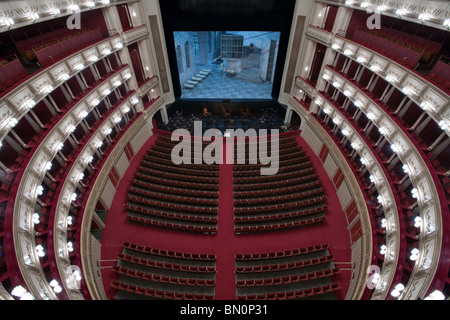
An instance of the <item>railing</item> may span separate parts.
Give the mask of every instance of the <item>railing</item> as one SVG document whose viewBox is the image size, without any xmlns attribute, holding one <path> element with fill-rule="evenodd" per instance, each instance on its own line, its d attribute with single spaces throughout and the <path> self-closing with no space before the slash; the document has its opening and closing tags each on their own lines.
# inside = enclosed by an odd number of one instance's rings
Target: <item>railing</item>
<svg viewBox="0 0 450 320">
<path fill-rule="evenodd" d="M 12 280 L 13 284 L 21 282 L 17 275 L 22 275 L 30 291 L 34 296 L 44 299 L 53 299 L 57 298 L 47 281 L 35 249 L 34 234 L 34 227 L 31 219 L 37 199 L 36 189 L 42 182 L 46 172 L 46 163 L 54 158 L 58 151 L 58 146 L 67 139 L 71 131 L 75 127 L 84 119 L 83 114 L 87 114 L 96 106 L 91 102 L 96 99 L 101 100 L 104 95 L 102 94 L 105 82 L 85 96 L 65 114 L 59 122 L 54 125 L 42 139 L 41 143 L 35 145 L 35 149 L 24 164 L 16 177 L 11 193 L 17 195 L 8 201 L 7 212 L 9 212 L 5 219 L 5 239 L 10 239 L 10 252 L 6 255 L 10 261 L 7 268 L 15 264 L 18 268 L 18 272 Z M 128 67 L 121 70 L 118 74 L 114 74 L 106 81 L 110 88 L 116 88 L 128 79 L 127 74 L 131 73 Z M 10 260 L 15 259 L 15 263 Z"/>
<path fill-rule="evenodd" d="M 291 106 L 308 121 L 308 124 L 315 133 L 323 142 L 329 150 L 331 155 L 336 159 L 348 185 L 348 188 L 355 202 L 357 210 L 364 230 L 361 239 L 362 255 L 353 257 L 352 258 L 354 276 L 352 281 L 355 281 L 354 287 L 354 291 L 350 294 L 349 299 L 353 299 L 357 300 L 368 295 L 366 283 L 368 274 L 367 270 L 370 265 L 376 264 L 376 259 L 377 243 L 373 236 L 375 229 L 374 223 L 369 213 L 368 202 L 363 191 L 363 187 L 357 178 L 356 173 L 345 157 L 343 152 L 329 134 L 327 129 L 315 118 L 313 113 L 309 112 L 300 100 L 293 97 L 290 102 Z"/>
<path fill-rule="evenodd" d="M 347 79 L 329 68 L 324 69 L 324 75 L 329 77 L 328 82 L 337 84 L 341 92 L 347 92 L 349 99 L 363 111 L 376 126 L 382 130 L 387 141 L 400 149 L 397 154 L 404 165 L 412 169 L 409 175 L 411 182 L 419 193 L 418 203 L 421 213 L 422 223 L 419 250 L 420 254 L 410 278 L 410 283 L 414 282 L 416 285 L 408 285 L 403 296 L 415 300 L 420 294 L 424 295 L 432 280 L 440 259 L 443 235 L 448 231 L 443 222 L 448 219 L 449 213 L 445 195 L 434 169 L 421 150 L 414 142 L 412 138 L 407 135 L 399 124 L 364 92 Z M 423 278 L 427 280 L 420 280 L 421 286 L 417 285 L 417 281 Z"/>
<path fill-rule="evenodd" d="M 85 68 L 94 63 L 99 59 L 103 58 L 120 49 L 121 39 L 118 34 L 93 45 L 70 56 L 65 59 L 37 72 L 35 75 L 27 79 L 1 98 L 0 103 L 0 141 L 4 138 L 12 128 L 11 123 L 15 120 L 17 121 L 27 114 L 33 107 L 38 102 L 45 98 L 48 92 L 61 85 L 69 78 L 75 75 Z"/>
</svg>

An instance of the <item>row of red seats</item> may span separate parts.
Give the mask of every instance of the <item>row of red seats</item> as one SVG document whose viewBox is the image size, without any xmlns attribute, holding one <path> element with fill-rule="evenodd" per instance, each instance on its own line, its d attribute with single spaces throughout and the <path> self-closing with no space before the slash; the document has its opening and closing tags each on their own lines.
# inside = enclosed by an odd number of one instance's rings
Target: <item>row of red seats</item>
<svg viewBox="0 0 450 320">
<path fill-rule="evenodd" d="M 310 253 L 314 253 L 328 249 L 328 244 L 320 244 L 318 245 L 311 245 L 299 248 L 293 249 L 288 249 L 281 251 L 275 251 L 259 253 L 239 253 L 235 254 L 235 260 L 238 261 L 256 260 L 273 259 L 283 258 L 288 257 L 308 254 Z"/>
<path fill-rule="evenodd" d="M 198 169 L 187 169 L 176 166 L 170 166 L 162 165 L 157 163 L 151 162 L 144 160 L 143 159 L 140 163 L 141 167 L 152 168 L 163 171 L 169 171 L 180 174 L 187 175 L 195 176 L 212 177 L 219 177 L 219 171 L 203 170 L 202 170 L 200 166 Z"/>
<path fill-rule="evenodd" d="M 240 274 L 249 273 L 263 273 L 268 272 L 288 270 L 313 266 L 322 264 L 334 261 L 335 259 L 333 255 L 329 254 L 329 255 L 311 259 L 302 260 L 300 254 L 299 257 L 300 259 L 296 261 L 292 261 L 285 263 L 272 264 L 249 266 L 235 266 L 235 272 Z"/>
<path fill-rule="evenodd" d="M 295 202 L 291 203 L 287 203 L 277 205 L 269 206 L 247 207 L 234 208 L 235 215 L 256 214 L 270 213 L 281 212 L 289 210 L 304 209 L 309 206 L 311 206 L 326 202 L 327 197 L 323 195 L 319 197 L 311 199 L 303 200 L 299 200 Z M 320 195 L 320 193 L 316 194 L 310 194 L 316 196 Z"/>
<path fill-rule="evenodd" d="M 263 232 L 269 232 L 280 231 L 290 229 L 303 227 L 310 226 L 322 223 L 324 223 L 326 219 L 324 216 L 320 218 L 316 218 L 308 220 L 297 221 L 293 222 L 279 224 L 265 225 L 252 226 L 248 227 L 244 226 L 243 227 L 235 226 L 234 230 L 236 234 L 256 233 Z"/>
<path fill-rule="evenodd" d="M 388 50 L 386 50 L 370 43 L 366 41 L 352 39 L 354 41 L 372 50 L 377 52 L 386 57 L 402 65 L 411 69 L 414 69 L 417 63 L 416 61 L 412 61 L 410 60 L 406 57 L 399 56 Z"/>
<path fill-rule="evenodd" d="M 242 199 L 257 198 L 268 197 L 276 195 L 285 194 L 290 194 L 300 192 L 311 189 L 320 188 L 322 184 L 317 179 L 312 182 L 305 181 L 307 182 L 296 184 L 290 184 L 293 186 L 286 187 L 287 183 L 285 184 L 280 184 L 281 188 L 276 189 L 272 187 L 267 190 L 252 191 L 250 192 L 246 191 L 242 192 L 234 192 L 234 199 Z M 301 179 L 303 178 L 298 178 Z"/>
<path fill-rule="evenodd" d="M 187 278 L 166 276 L 153 274 L 140 271 L 134 270 L 118 265 L 114 265 L 112 269 L 120 275 L 132 277 L 148 281 L 155 282 L 168 283 L 178 285 L 183 285 L 205 287 L 211 287 L 215 286 L 215 280 L 211 279 L 201 279 Z"/>
<path fill-rule="evenodd" d="M 159 218 L 189 222 L 193 222 L 213 224 L 217 224 L 217 217 L 205 216 L 197 216 L 182 214 L 177 214 L 160 211 L 157 211 L 144 208 L 141 206 L 135 206 L 127 204 L 125 206 L 126 210 L 132 211 Z"/>
<path fill-rule="evenodd" d="M 304 217 L 310 215 L 314 215 L 320 213 L 326 213 L 328 206 L 324 205 L 319 207 L 312 209 L 295 212 L 281 213 L 275 215 L 263 216 L 240 217 L 235 217 L 235 223 L 254 223 L 274 221 L 285 219 L 293 218 L 297 218 Z"/>
<path fill-rule="evenodd" d="M 153 154 L 151 155 L 144 155 L 143 158 L 144 160 L 163 165 L 171 167 L 176 167 L 200 171 L 209 171 L 218 172 L 219 170 L 219 165 L 211 164 L 213 165 L 199 164 L 194 164 L 192 160 L 192 164 L 186 164 L 182 163 L 176 166 L 172 160 L 170 155 L 163 155 L 166 157 L 162 157 L 161 154 L 156 153 L 158 152 L 153 152 Z"/>
<path fill-rule="evenodd" d="M 307 281 L 329 277 L 333 276 L 341 272 L 338 268 L 334 268 L 325 270 L 311 272 L 306 274 L 285 276 L 280 277 L 259 279 L 237 280 L 236 283 L 236 287 L 245 287 L 264 286 L 281 285 L 300 282 Z"/>
<path fill-rule="evenodd" d="M 297 146 L 293 146 L 295 147 L 285 148 L 280 148 L 279 146 L 279 154 L 281 159 L 281 156 L 285 156 L 286 158 L 290 158 L 289 156 L 293 154 L 296 154 L 304 151 Z M 243 154 L 244 154 L 247 159 L 248 159 L 249 155 L 258 155 L 259 153 L 259 148 L 256 148 L 256 150 L 251 152 L 247 148 Z M 237 158 L 237 150 L 235 147 L 235 151 L 234 155 L 236 161 Z M 268 154 L 271 150 L 271 147 L 270 149 L 268 145 L 267 148 Z"/>
<path fill-rule="evenodd" d="M 216 186 L 219 182 L 219 178 L 199 177 L 185 176 L 185 175 L 169 173 L 169 172 L 152 169 L 139 166 L 137 169 L 139 173 L 147 174 L 151 176 L 155 176 L 159 177 L 176 181 L 193 182 L 201 183 L 216 184 Z"/>
<path fill-rule="evenodd" d="M 179 205 L 171 204 L 165 204 L 158 201 L 152 201 L 129 195 L 127 195 L 126 200 L 132 202 L 162 209 L 169 210 L 186 213 L 188 212 L 191 213 L 208 214 L 213 215 L 217 215 L 217 208 L 203 207 L 195 207 Z"/>
<path fill-rule="evenodd" d="M 429 81 L 438 87 L 442 90 L 449 94 L 450 94 L 450 81 L 439 76 L 432 72 L 427 76 L 427 77 Z"/>
<path fill-rule="evenodd" d="M 122 241 L 122 248 L 144 253 L 146 254 L 170 257 L 184 259 L 200 260 L 211 261 L 216 261 L 216 254 L 201 253 L 187 252 L 182 252 L 171 250 L 155 248 L 134 243 L 126 241 Z"/>
<path fill-rule="evenodd" d="M 234 178 L 234 184 L 263 184 L 276 181 L 284 181 L 294 179 L 300 176 L 312 174 L 316 173 L 316 169 L 310 164 L 305 164 L 305 168 L 297 172 L 293 172 L 285 174 L 278 174 L 274 176 L 264 176 L 252 177 L 238 178 Z"/>
<path fill-rule="evenodd" d="M 140 195 L 149 200 L 155 200 L 164 201 L 175 204 L 182 204 L 203 206 L 212 207 L 216 207 L 218 204 L 218 200 L 210 199 L 191 198 L 187 197 L 175 196 L 155 193 L 140 189 L 139 189 L 132 186 L 127 189 L 129 194 Z"/>
<path fill-rule="evenodd" d="M 281 165 L 276 161 L 272 161 L 269 165 L 274 166 L 278 164 L 278 170 L 277 174 L 282 174 L 291 172 L 299 170 L 306 167 L 311 166 L 311 164 L 308 157 L 304 157 L 298 158 L 298 162 L 296 164 L 286 165 Z M 260 175 L 260 169 L 265 166 L 261 166 L 261 167 L 255 170 L 242 170 L 234 171 L 233 174 L 234 177 L 249 177 L 256 176 Z"/>
<path fill-rule="evenodd" d="M 284 156 L 271 162 L 276 163 L 278 163 L 279 167 L 291 166 L 292 165 L 298 164 L 298 160 L 296 159 L 301 159 L 307 154 L 303 151 L 300 152 L 295 154 L 294 154 L 289 157 L 290 156 Z M 238 164 L 236 160 L 233 167 L 234 172 L 235 171 L 236 171 L 259 170 L 260 168 L 266 166 L 262 164 L 261 163 L 253 164 Z M 248 161 L 248 159 L 245 160 Z"/>
<path fill-rule="evenodd" d="M 315 172 L 303 175 L 301 177 L 288 179 L 289 180 L 269 182 L 260 184 L 235 184 L 234 186 L 235 196 L 236 200 L 240 198 L 239 194 L 242 192 L 258 192 L 267 193 L 280 188 L 284 188 L 288 185 L 292 185 L 308 183 L 314 181 L 319 182 L 319 175 Z"/>
<path fill-rule="evenodd" d="M 133 176 L 137 179 L 151 183 L 160 185 L 164 185 L 170 187 L 174 187 L 186 189 L 191 190 L 198 190 L 208 192 L 218 192 L 219 188 L 218 183 L 217 185 L 211 184 L 204 184 L 192 182 L 178 181 L 171 180 L 155 177 L 150 175 L 142 174 L 138 172 Z"/>
<path fill-rule="evenodd" d="M 163 222 L 154 220 L 137 217 L 129 216 L 128 214 L 127 218 L 129 221 L 137 223 L 143 225 L 173 230 L 188 232 L 200 233 L 209 234 L 217 234 L 217 227 L 208 227 L 188 225 L 184 225 L 180 224 Z"/>
<path fill-rule="evenodd" d="M 214 300 L 214 295 L 195 294 L 187 293 L 180 293 L 154 289 L 148 288 L 142 288 L 138 286 L 124 283 L 117 280 L 112 280 L 111 287 L 118 290 L 121 290 L 136 294 L 143 295 L 153 298 L 171 299 L 180 300 Z"/>
<path fill-rule="evenodd" d="M 203 198 L 218 199 L 218 192 L 204 191 L 193 190 L 174 188 L 172 187 L 162 186 L 158 184 L 144 182 L 139 180 L 134 179 L 131 181 L 131 185 L 143 188 L 147 190 L 152 191 L 167 193 L 175 195 L 192 196 L 192 197 Z"/>
<path fill-rule="evenodd" d="M 237 296 L 237 300 L 280 300 L 299 299 L 333 292 L 337 291 L 341 289 L 340 283 L 334 283 L 332 284 L 326 285 L 309 289 L 300 290 L 296 291 L 282 292 L 270 293 L 254 295 L 241 295 Z"/>
<path fill-rule="evenodd" d="M 299 194 L 281 195 L 275 195 L 275 194 L 271 197 L 267 198 L 245 199 L 235 200 L 234 203 L 235 207 L 248 207 L 272 205 L 294 201 L 298 202 L 301 199 L 309 198 L 318 196 L 324 194 L 324 190 L 321 188 L 320 189 L 303 192 Z M 289 208 L 287 204 L 285 208 Z"/>
<path fill-rule="evenodd" d="M 180 264 L 169 262 L 165 262 L 155 261 L 148 259 L 141 258 L 135 257 L 131 255 L 121 253 L 118 255 L 118 259 L 128 262 L 150 267 L 176 271 L 188 272 L 201 273 L 216 273 L 216 267 L 208 266 L 195 266 L 184 264 Z"/>
</svg>

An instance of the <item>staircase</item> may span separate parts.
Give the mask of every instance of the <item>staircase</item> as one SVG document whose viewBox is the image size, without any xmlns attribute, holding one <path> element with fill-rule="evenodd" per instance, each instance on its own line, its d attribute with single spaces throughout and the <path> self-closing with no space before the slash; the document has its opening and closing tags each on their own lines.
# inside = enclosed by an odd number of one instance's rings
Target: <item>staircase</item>
<svg viewBox="0 0 450 320">
<path fill-rule="evenodd" d="M 242 71 L 238 74 L 237 74 L 236 78 L 246 81 L 258 84 L 262 84 L 264 82 L 261 78 L 259 74 L 260 70 L 260 65 L 261 53 L 262 52 L 254 50 L 256 51 L 252 53 L 246 57 L 243 61 L 243 67 Z"/>
</svg>

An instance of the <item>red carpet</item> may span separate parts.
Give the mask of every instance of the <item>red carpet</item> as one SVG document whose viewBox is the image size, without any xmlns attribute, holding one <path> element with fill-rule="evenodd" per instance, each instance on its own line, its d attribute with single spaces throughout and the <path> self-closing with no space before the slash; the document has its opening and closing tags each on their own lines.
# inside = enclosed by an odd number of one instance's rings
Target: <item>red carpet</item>
<svg viewBox="0 0 450 320">
<path fill-rule="evenodd" d="M 126 221 L 126 212 L 124 208 L 128 185 L 142 157 L 156 140 L 153 136 L 142 148 L 140 152 L 133 159 L 129 169 L 119 184 L 115 198 L 108 213 L 102 238 L 102 266 L 113 265 L 114 261 L 109 262 L 105 260 L 114 260 L 121 251 L 121 242 L 127 241 L 157 248 L 174 250 L 184 252 L 212 253 L 217 255 L 216 291 L 215 295 L 217 300 L 230 300 L 235 299 L 236 295 L 234 272 L 234 257 L 235 253 L 277 251 L 324 243 L 329 244 L 330 252 L 336 257 L 337 267 L 346 268 L 349 264 L 340 264 L 351 261 L 350 238 L 347 228 L 345 215 L 340 206 L 333 184 L 328 177 L 319 160 L 300 136 L 297 140 L 299 144 L 307 153 L 316 168 L 320 174 L 322 183 L 328 192 L 328 204 L 327 221 L 323 224 L 300 229 L 272 233 L 241 235 L 234 235 L 232 179 L 232 166 L 224 164 L 220 169 L 218 231 L 217 235 L 205 235 L 158 229 L 135 224 Z M 342 289 L 336 293 L 337 299 L 344 299 L 346 294 L 351 274 L 350 271 L 344 271 L 332 280 L 341 284 Z M 106 293 L 108 297 L 115 295 L 109 285 L 111 281 L 117 275 L 106 267 L 103 271 L 103 279 Z"/>
</svg>

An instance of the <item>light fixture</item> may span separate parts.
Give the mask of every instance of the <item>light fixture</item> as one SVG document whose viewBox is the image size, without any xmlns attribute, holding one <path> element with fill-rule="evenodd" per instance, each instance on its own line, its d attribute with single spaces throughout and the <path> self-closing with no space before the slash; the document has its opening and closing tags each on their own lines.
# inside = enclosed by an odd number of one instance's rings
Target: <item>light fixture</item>
<svg viewBox="0 0 450 320">
<path fill-rule="evenodd" d="M 79 63 L 75 65 L 74 64 L 74 69 L 79 71 L 83 69 L 84 69 L 84 64 L 80 63 Z"/>
<path fill-rule="evenodd" d="M 124 112 L 122 113 L 127 113 L 131 110 L 130 109 L 127 105 L 126 107 L 124 107 L 122 111 Z"/>
<path fill-rule="evenodd" d="M 119 80 L 117 80 L 113 83 L 115 87 L 119 87 L 121 85 L 121 81 Z"/>
<path fill-rule="evenodd" d="M 388 134 L 388 130 L 384 127 L 379 127 L 378 130 L 380 133 L 381 134 L 384 136 L 386 136 Z"/>
<path fill-rule="evenodd" d="M 79 6 L 74 4 L 72 4 L 68 6 L 67 9 L 68 11 L 72 11 L 74 12 L 80 10 Z"/>
<path fill-rule="evenodd" d="M 121 120 L 121 118 L 117 116 L 113 119 L 114 123 L 118 124 L 116 123 L 119 123 Z"/>
<path fill-rule="evenodd" d="M 349 56 L 353 55 L 353 52 L 351 50 L 347 49 L 344 51 L 344 55 Z"/>
<path fill-rule="evenodd" d="M 368 119 L 372 121 L 375 120 L 376 117 L 374 113 L 370 112 L 369 111 L 366 115 Z"/>
<path fill-rule="evenodd" d="M 105 5 L 106 5 L 110 4 L 110 0 L 102 0 L 101 2 Z"/>
<path fill-rule="evenodd" d="M 414 187 L 411 191 L 412 197 L 418 199 L 419 197 L 419 193 L 417 189 L 415 188 Z"/>
<path fill-rule="evenodd" d="M 424 300 L 446 300 L 446 298 L 444 294 L 440 291 L 439 290 L 435 290 L 427 296 Z"/>
<path fill-rule="evenodd" d="M 69 79 L 70 78 L 69 74 L 65 73 L 62 73 L 62 74 L 58 76 L 58 80 L 63 81 L 65 81 Z"/>
<path fill-rule="evenodd" d="M 391 148 L 393 152 L 399 154 L 400 152 L 401 154 L 403 150 L 401 148 L 398 144 L 393 143 L 392 145 L 391 143 Z"/>
<path fill-rule="evenodd" d="M 383 11 L 387 10 L 388 7 L 385 5 L 382 5 L 378 6 L 376 11 L 382 12 Z"/>
<path fill-rule="evenodd" d="M 70 196 L 70 201 L 73 202 L 77 199 L 77 193 L 72 193 L 71 198 Z"/>
<path fill-rule="evenodd" d="M 73 217 L 72 216 L 68 216 L 66 221 L 67 223 L 67 225 L 72 225 L 73 223 Z"/>
<path fill-rule="evenodd" d="M 41 245 L 37 245 L 36 248 L 36 253 L 40 258 L 41 256 L 41 258 L 45 256 L 45 254 L 44 247 Z"/>
<path fill-rule="evenodd" d="M 57 146 L 57 150 L 59 151 L 62 150 L 63 146 L 64 148 L 64 143 L 63 142 L 59 142 Z"/>
<path fill-rule="evenodd" d="M 397 284 L 391 292 L 391 296 L 395 297 L 395 298 L 399 297 L 401 293 L 405 288 L 403 284 L 399 283 L 400 284 Z"/>
<path fill-rule="evenodd" d="M 11 128 L 15 127 L 18 123 L 18 120 L 14 118 L 11 118 L 8 123 L 8 124 Z"/>
<path fill-rule="evenodd" d="M 386 80 L 391 83 L 395 83 L 397 82 L 397 78 L 390 74 L 386 76 Z"/>
<path fill-rule="evenodd" d="M 94 7 L 95 5 L 95 3 L 91 1 L 89 1 L 85 3 L 86 6 L 90 8 Z"/>
<path fill-rule="evenodd" d="M 4 17 L 0 18 L 0 24 L 4 26 L 11 27 L 9 26 L 14 25 L 14 20 L 12 18 L 8 17 Z"/>
<path fill-rule="evenodd" d="M 357 58 L 357 62 L 362 63 L 366 63 L 367 61 L 367 59 L 366 58 L 362 56 L 358 56 Z"/>
<path fill-rule="evenodd" d="M 387 226 L 387 221 L 384 217 L 381 221 L 381 226 L 382 228 L 386 228 Z"/>
<path fill-rule="evenodd" d="M 107 88 L 103 90 L 102 93 L 104 96 L 108 96 L 111 92 L 112 91 L 108 88 Z"/>
<path fill-rule="evenodd" d="M 411 175 L 412 173 L 412 172 L 408 165 L 406 164 L 405 163 L 402 167 L 404 172 L 405 172 L 405 174 Z"/>
<path fill-rule="evenodd" d="M 131 73 L 126 73 L 128 74 L 125 74 L 124 78 L 125 76 L 125 79 L 130 79 L 132 77 Z"/>
<path fill-rule="evenodd" d="M 425 21 L 431 18 L 431 17 L 432 16 L 427 13 L 421 13 L 423 14 L 419 14 L 418 19 L 422 21 Z"/>
<path fill-rule="evenodd" d="M 50 283 L 50 286 L 53 287 L 53 291 L 56 293 L 60 293 L 62 290 L 61 286 L 59 284 L 56 280 L 52 280 Z"/>
<path fill-rule="evenodd" d="M 112 128 L 108 128 L 108 129 L 104 132 L 108 135 L 112 133 Z"/>
<path fill-rule="evenodd" d="M 412 261 L 416 261 L 418 259 L 419 255 L 419 250 L 417 248 L 413 248 L 411 251 L 410 260 Z"/>
<path fill-rule="evenodd" d="M 39 19 L 39 14 L 35 12 L 32 12 L 28 13 L 28 18 L 32 20 L 36 20 Z"/>
<path fill-rule="evenodd" d="M 345 5 L 350 6 L 354 4 L 354 1 L 352 0 L 346 0 Z"/>
<path fill-rule="evenodd" d="M 338 50 L 342 48 L 341 47 L 338 43 L 333 43 L 332 46 L 333 51 L 334 50 Z"/>
<path fill-rule="evenodd" d="M 331 77 L 327 74 L 325 74 L 321 77 L 324 79 L 328 81 L 330 78 Z"/>
<path fill-rule="evenodd" d="M 123 44 L 120 42 L 118 42 L 113 46 L 117 49 L 122 49 L 123 48 Z"/>
<path fill-rule="evenodd" d="M 336 88 L 340 88 L 341 84 L 337 81 L 334 81 L 332 85 Z"/>
<path fill-rule="evenodd" d="M 21 109 L 29 109 L 33 108 L 36 104 L 35 100 L 29 99 L 27 100 L 22 104 Z M 49 92 L 53 91 L 53 87 L 49 86 L 51 87 L 51 91 Z M 41 92 L 44 91 L 46 91 L 44 87 L 44 89 L 45 90 L 41 89 Z"/>
<path fill-rule="evenodd" d="M 421 109 L 425 110 L 423 111 L 428 111 L 432 110 L 432 104 L 428 101 L 423 101 L 420 105 Z"/>
<path fill-rule="evenodd" d="M 346 90 L 345 89 L 344 94 L 346 97 L 349 97 L 353 94 L 352 93 L 350 90 Z"/>
<path fill-rule="evenodd" d="M 365 8 L 369 7 L 370 4 L 367 2 L 363 2 L 363 4 L 362 2 L 360 6 L 363 8 Z"/>
<path fill-rule="evenodd" d="M 94 62 L 98 61 L 98 57 L 96 55 L 92 55 L 89 57 L 89 61 Z"/>
<path fill-rule="evenodd" d="M 106 48 L 104 49 L 103 49 L 101 53 L 106 56 L 107 54 L 108 56 L 111 52 L 111 50 L 107 48 Z"/>
<path fill-rule="evenodd" d="M 416 228 L 420 228 L 422 224 L 422 220 L 420 216 L 417 216 L 414 220 L 414 225 Z"/>
<path fill-rule="evenodd" d="M 133 97 L 131 101 L 132 104 L 135 105 L 140 101 L 135 97 Z"/>
<path fill-rule="evenodd" d="M 27 293 L 27 290 L 23 287 L 20 285 L 16 286 L 11 292 L 11 296 L 12 295 L 20 298 L 21 297 L 26 293 Z"/>
<path fill-rule="evenodd" d="M 443 24 L 443 26 L 448 27 L 450 27 L 450 19 L 446 19 Z"/>
<path fill-rule="evenodd" d="M 323 100 L 318 98 L 315 100 L 315 103 L 320 106 L 323 104 Z"/>
<path fill-rule="evenodd" d="M 68 242 L 67 244 L 67 248 L 69 252 L 73 252 L 74 250 L 73 243 L 72 242 Z"/>
<path fill-rule="evenodd" d="M 39 224 L 40 222 L 40 216 L 36 211 L 32 216 L 32 220 L 34 224 Z"/>
<path fill-rule="evenodd" d="M 363 104 L 361 100 L 358 100 L 354 102 L 355 106 L 359 108 L 360 108 L 364 105 Z"/>
<path fill-rule="evenodd" d="M 39 196 L 43 194 L 44 188 L 42 186 L 38 186 L 36 189 L 36 194 Z"/>
<path fill-rule="evenodd" d="M 93 108 L 94 107 L 97 106 L 100 102 L 98 99 L 93 99 L 90 104 Z"/>
<path fill-rule="evenodd" d="M 441 120 L 438 124 L 441 129 L 445 131 L 449 129 L 450 127 L 449 122 L 445 120 Z"/>
<path fill-rule="evenodd" d="M 403 8 L 396 10 L 396 15 L 402 16 L 407 14 L 408 12 L 408 10 Z"/>
<path fill-rule="evenodd" d="M 79 115 L 79 119 L 83 119 L 87 117 L 88 113 L 86 110 L 82 110 L 84 111 L 81 111 Z"/>
<path fill-rule="evenodd" d="M 380 71 L 382 69 L 377 65 L 375 64 L 371 66 L 370 69 L 371 71 L 376 72 Z"/>
<path fill-rule="evenodd" d="M 380 248 L 380 254 L 384 255 L 387 251 L 387 249 L 386 245 L 381 245 Z"/>
<path fill-rule="evenodd" d="M 331 108 L 327 108 L 329 107 L 325 108 L 324 107 L 323 112 L 328 115 L 331 113 L 331 110 L 332 112 Z"/>
<path fill-rule="evenodd" d="M 99 141 L 96 145 L 96 148 L 101 148 L 103 144 L 103 141 Z"/>
<path fill-rule="evenodd" d="M 46 166 L 45 164 L 45 168 L 47 171 L 51 169 L 52 167 L 52 162 L 48 161 L 50 162 L 47 162 Z"/>
<path fill-rule="evenodd" d="M 333 120 L 332 120 L 334 124 L 339 125 L 342 123 L 342 119 L 335 117 L 337 118 L 333 118 Z"/>
<path fill-rule="evenodd" d="M 56 15 L 60 14 L 60 12 L 61 14 L 60 9 L 56 8 L 51 8 L 50 11 L 51 14 Z"/>
</svg>

